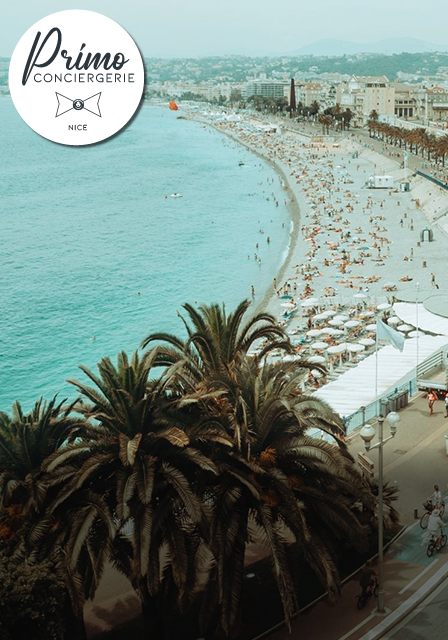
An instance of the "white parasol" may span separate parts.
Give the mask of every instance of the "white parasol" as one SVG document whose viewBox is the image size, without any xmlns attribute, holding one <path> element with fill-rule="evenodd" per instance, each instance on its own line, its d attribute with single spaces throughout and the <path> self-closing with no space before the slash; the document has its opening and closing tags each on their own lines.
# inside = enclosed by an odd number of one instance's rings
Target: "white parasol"
<svg viewBox="0 0 448 640">
<path fill-rule="evenodd" d="M 329 347 L 327 351 L 328 353 L 333 354 L 340 354 L 346 351 L 345 343 L 344 345 L 340 344 L 342 345 L 337 345 Z"/>
<path fill-rule="evenodd" d="M 300 303 L 302 307 L 309 307 L 314 306 L 319 302 L 318 298 L 309 298 L 301 301 Z"/>
<path fill-rule="evenodd" d="M 372 331 L 376 332 L 377 328 L 377 327 L 376 323 L 374 323 L 366 325 L 366 330 L 371 331 Z"/>
<path fill-rule="evenodd" d="M 365 346 L 361 344 L 355 343 L 347 343 L 347 350 L 353 353 L 357 353 L 365 350 Z"/>
<path fill-rule="evenodd" d="M 321 330 L 317 329 L 312 329 L 308 331 L 307 331 L 306 335 L 310 337 L 314 338 L 320 335 L 321 335 Z"/>
<path fill-rule="evenodd" d="M 391 308 L 392 306 L 391 304 L 387 303 L 382 303 L 376 306 L 379 311 L 387 310 Z"/>
<path fill-rule="evenodd" d="M 334 318 L 328 322 L 328 324 L 334 327 L 341 326 L 344 324 L 344 321 L 336 318 Z"/>
<path fill-rule="evenodd" d="M 326 342 L 316 342 L 311 344 L 311 348 L 315 350 L 323 350 L 327 349 L 328 345 Z"/>
<path fill-rule="evenodd" d="M 413 330 L 413 327 L 409 325 L 405 324 L 403 324 L 399 326 L 397 328 L 400 332 L 407 333 Z"/>
<path fill-rule="evenodd" d="M 361 344 L 365 346 L 371 346 L 375 344 L 375 340 L 374 340 L 370 338 L 363 338 L 359 340 L 359 344 Z"/>
<path fill-rule="evenodd" d="M 387 324 L 392 326 L 397 325 L 401 323 L 401 320 L 397 317 L 395 316 L 387 319 Z"/>
<path fill-rule="evenodd" d="M 345 327 L 350 328 L 354 328 L 360 325 L 360 322 L 356 320 L 350 320 L 346 322 L 345 323 Z"/>
<path fill-rule="evenodd" d="M 308 362 L 314 364 L 319 364 L 327 362 L 324 356 L 316 355 L 309 358 L 308 357 Z"/>
<path fill-rule="evenodd" d="M 290 308 L 295 308 L 296 305 L 292 303 L 288 302 L 287 302 L 279 304 L 281 307 Z"/>
<path fill-rule="evenodd" d="M 352 297 L 359 299 L 365 299 L 367 297 L 366 294 L 359 292 L 361 293 L 357 293 Z"/>
</svg>

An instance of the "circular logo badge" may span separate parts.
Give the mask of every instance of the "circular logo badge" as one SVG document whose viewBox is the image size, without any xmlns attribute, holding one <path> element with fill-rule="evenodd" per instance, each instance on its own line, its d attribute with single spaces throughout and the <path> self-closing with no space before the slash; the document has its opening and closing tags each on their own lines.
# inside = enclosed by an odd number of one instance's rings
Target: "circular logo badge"
<svg viewBox="0 0 448 640">
<path fill-rule="evenodd" d="M 134 114 L 140 103 L 144 86 L 144 66 L 139 50 L 130 35 L 119 25 L 110 19 L 98 13 L 82 10 L 69 10 L 53 14 L 39 21 L 25 33 L 15 48 L 11 59 L 9 73 L 9 86 L 14 105 L 25 122 L 40 135 L 57 143 L 78 146 L 92 144 L 106 139 L 122 129 Z"/>
</svg>

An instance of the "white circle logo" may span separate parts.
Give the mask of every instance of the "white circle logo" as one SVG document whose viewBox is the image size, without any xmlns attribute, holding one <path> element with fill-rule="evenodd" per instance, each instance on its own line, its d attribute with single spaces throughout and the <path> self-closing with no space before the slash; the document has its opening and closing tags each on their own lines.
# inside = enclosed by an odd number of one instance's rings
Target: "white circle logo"
<svg viewBox="0 0 448 640">
<path fill-rule="evenodd" d="M 120 26 L 109 18 L 95 12 L 80 10 L 69 10 L 53 14 L 39 21 L 25 33 L 17 45 L 11 58 L 9 74 L 9 86 L 14 105 L 25 122 L 40 135 L 57 143 L 78 146 L 91 144 L 107 139 L 124 127 L 133 115 L 140 103 L 144 85 L 144 66 L 139 50 L 130 35 Z"/>
</svg>

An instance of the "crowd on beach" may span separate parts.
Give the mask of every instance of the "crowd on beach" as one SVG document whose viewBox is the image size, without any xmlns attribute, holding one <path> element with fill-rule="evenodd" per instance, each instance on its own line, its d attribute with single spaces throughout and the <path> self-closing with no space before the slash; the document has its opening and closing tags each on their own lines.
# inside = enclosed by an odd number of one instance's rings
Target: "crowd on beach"
<svg viewBox="0 0 448 640">
<path fill-rule="evenodd" d="M 326 140 L 313 140 L 289 131 L 268 131 L 249 118 L 236 122 L 214 120 L 213 126 L 272 162 L 281 172 L 280 182 L 286 193 L 283 204 L 273 194 L 265 193 L 265 197 L 274 199 L 275 206 L 300 206 L 300 233 L 287 268 L 271 280 L 273 296 L 268 306 L 290 333 L 300 355 L 309 354 L 318 363 L 324 364 L 330 372 L 346 362 L 352 364 L 369 353 L 375 341 L 375 319 L 381 317 L 394 326 L 402 324 L 394 315 L 391 306 L 395 292 L 415 288 L 416 280 L 424 287 L 437 289 L 441 266 L 431 259 L 418 243 L 418 228 L 426 221 L 420 207 L 420 202 L 409 193 L 401 193 L 398 182 L 393 188 L 379 190 L 367 189 L 367 179 L 373 172 L 381 171 L 381 155 L 377 154 L 377 167 L 363 157 L 363 147 L 351 134 L 341 144 Z M 312 374 L 309 382 L 314 386 L 319 385 L 321 376 Z M 325 332 L 318 338 L 325 348 L 312 347 L 322 328 Z M 336 347 L 356 342 L 357 346 L 344 351 Z M 328 312 L 328 327 L 321 324 L 324 312 Z M 403 331 L 407 336 L 414 328 L 403 325 Z M 260 260 L 257 241 L 253 259 Z M 331 325 L 331 320 L 341 320 L 342 327 Z M 306 305 L 307 301 L 314 299 L 317 304 Z M 390 164 L 391 158 L 383 159 Z"/>
</svg>

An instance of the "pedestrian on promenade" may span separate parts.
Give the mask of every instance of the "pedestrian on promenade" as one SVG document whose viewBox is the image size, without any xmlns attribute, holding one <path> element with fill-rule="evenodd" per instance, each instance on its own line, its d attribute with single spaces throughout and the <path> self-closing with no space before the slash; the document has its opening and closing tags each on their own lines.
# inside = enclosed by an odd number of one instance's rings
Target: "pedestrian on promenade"
<svg viewBox="0 0 448 640">
<path fill-rule="evenodd" d="M 431 390 L 430 390 L 427 396 L 428 407 L 431 416 L 433 413 L 433 407 L 434 403 L 437 399 L 437 397 L 435 393 Z"/>
<path fill-rule="evenodd" d="M 440 517 L 440 511 L 436 507 L 432 512 L 429 518 L 428 523 L 428 533 L 437 538 L 436 544 L 438 549 L 440 549 L 441 540 L 441 536 L 443 532 L 444 524 Z"/>
<path fill-rule="evenodd" d="M 445 418 L 448 418 L 448 392 L 446 392 L 445 397 Z"/>
</svg>

